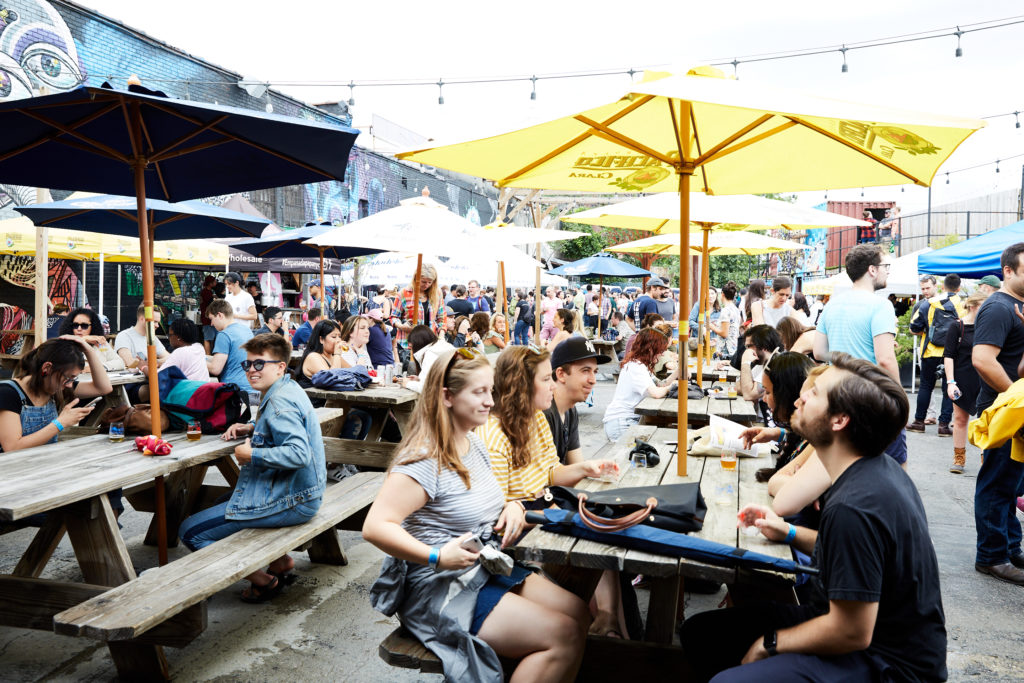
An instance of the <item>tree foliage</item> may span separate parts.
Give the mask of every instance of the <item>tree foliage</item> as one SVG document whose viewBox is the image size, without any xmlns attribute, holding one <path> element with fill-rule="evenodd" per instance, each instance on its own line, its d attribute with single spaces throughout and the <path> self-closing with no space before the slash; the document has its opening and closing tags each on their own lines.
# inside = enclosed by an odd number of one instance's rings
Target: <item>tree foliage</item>
<svg viewBox="0 0 1024 683">
<path fill-rule="evenodd" d="M 573 261 L 591 256 L 602 251 L 609 244 L 604 236 L 589 226 L 576 224 L 572 227 L 573 231 L 588 233 L 580 237 L 558 243 L 556 250 L 559 258 L 568 261 Z"/>
<path fill-rule="evenodd" d="M 710 262 L 709 281 L 711 285 L 719 288 L 730 280 L 735 281 L 740 288 L 746 286 L 749 280 L 756 275 L 757 269 L 756 257 L 744 255 L 723 255 L 721 256 L 712 256 Z"/>
</svg>

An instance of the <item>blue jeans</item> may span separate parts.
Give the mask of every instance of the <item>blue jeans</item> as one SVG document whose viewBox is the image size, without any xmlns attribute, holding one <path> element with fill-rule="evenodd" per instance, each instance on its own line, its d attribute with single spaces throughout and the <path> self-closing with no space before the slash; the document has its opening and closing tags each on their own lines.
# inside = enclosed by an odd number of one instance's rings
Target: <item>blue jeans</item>
<svg viewBox="0 0 1024 683">
<path fill-rule="evenodd" d="M 530 325 L 524 321 L 517 321 L 514 328 L 514 344 L 519 345 L 529 345 L 529 335 Z"/>
<path fill-rule="evenodd" d="M 639 424 L 639 416 L 634 417 L 618 418 L 604 422 L 604 427 L 607 438 L 611 441 L 616 441 L 630 426 Z"/>
<path fill-rule="evenodd" d="M 182 541 L 192 552 L 196 551 L 245 528 L 275 528 L 299 525 L 304 523 L 314 516 L 316 509 L 303 502 L 293 507 L 264 518 L 244 520 L 229 520 L 225 518 L 225 512 L 229 501 L 225 501 L 191 516 L 182 522 L 179 532 Z"/>
<path fill-rule="evenodd" d="M 983 450 L 983 463 L 977 475 L 975 497 L 975 518 L 977 538 L 976 563 L 987 566 L 1008 562 L 1010 555 L 1021 554 L 1021 526 L 1016 517 L 1016 500 L 1024 480 L 1024 464 L 1010 459 L 1012 439 L 999 448 Z"/>
</svg>

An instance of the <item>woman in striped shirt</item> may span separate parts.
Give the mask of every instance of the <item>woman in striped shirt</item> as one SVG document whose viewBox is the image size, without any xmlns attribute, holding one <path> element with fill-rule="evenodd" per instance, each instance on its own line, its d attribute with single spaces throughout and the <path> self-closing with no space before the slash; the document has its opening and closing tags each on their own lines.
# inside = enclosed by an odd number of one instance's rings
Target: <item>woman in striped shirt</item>
<svg viewBox="0 0 1024 683">
<path fill-rule="evenodd" d="M 506 348 L 499 356 L 495 369 L 495 388 L 494 411 L 485 424 L 476 430 L 487 448 L 494 474 L 508 501 L 521 500 L 530 503 L 542 496 L 544 488 L 551 485 L 574 486 L 585 477 L 599 477 L 618 468 L 612 460 L 587 460 L 569 465 L 561 465 L 547 420 L 542 411 L 550 407 L 553 397 L 554 385 L 549 351 L 530 345 Z"/>
<path fill-rule="evenodd" d="M 474 535 L 496 548 L 495 531 L 505 533 L 501 546 L 510 545 L 523 529 L 524 509 L 519 502 L 506 502 L 492 473 L 488 456 L 480 439 L 471 430 L 487 421 L 492 405 L 493 372 L 484 354 L 462 347 L 440 355 L 429 371 L 411 423 L 413 427 L 400 446 L 390 471 L 364 522 L 363 537 L 389 554 L 370 593 L 374 608 L 388 615 L 398 614 L 404 626 L 441 659 L 446 680 L 503 681 L 498 655 L 521 658 L 515 673 L 516 680 L 545 681 L 573 680 L 581 661 L 589 617 L 586 606 L 579 598 L 521 565 L 514 566 L 510 575 L 492 574 L 477 560 L 481 553 L 462 545 Z"/>
</svg>

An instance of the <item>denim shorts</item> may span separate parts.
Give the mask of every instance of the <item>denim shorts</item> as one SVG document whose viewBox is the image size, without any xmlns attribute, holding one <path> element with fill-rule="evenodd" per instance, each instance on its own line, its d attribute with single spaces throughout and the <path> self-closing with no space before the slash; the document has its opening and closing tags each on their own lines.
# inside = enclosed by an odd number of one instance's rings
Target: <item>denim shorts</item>
<svg viewBox="0 0 1024 683">
<path fill-rule="evenodd" d="M 634 417 L 616 418 L 604 422 L 604 427 L 607 438 L 611 441 L 617 441 L 620 436 L 633 425 L 639 424 L 640 419 L 638 415 Z"/>
</svg>

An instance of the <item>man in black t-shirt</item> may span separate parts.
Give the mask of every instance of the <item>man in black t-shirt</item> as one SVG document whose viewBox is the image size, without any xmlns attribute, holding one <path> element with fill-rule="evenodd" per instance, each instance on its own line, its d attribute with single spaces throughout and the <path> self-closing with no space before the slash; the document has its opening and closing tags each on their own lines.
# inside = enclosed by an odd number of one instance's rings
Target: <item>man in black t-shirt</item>
<svg viewBox="0 0 1024 683">
<path fill-rule="evenodd" d="M 470 317 L 475 311 L 473 304 L 466 299 L 467 291 L 466 287 L 462 285 L 457 285 L 453 290 L 454 298 L 450 300 L 447 304 L 457 316 L 465 315 Z"/>
<path fill-rule="evenodd" d="M 921 498 L 907 474 L 892 458 L 879 456 L 901 430 L 910 412 L 906 393 L 888 373 L 868 361 L 837 352 L 832 354 L 832 366 L 814 369 L 805 384 L 792 417 L 792 428 L 812 444 L 833 483 L 825 496 L 818 532 L 786 523 L 766 506 L 748 505 L 739 514 L 741 525 L 756 526 L 770 541 L 785 542 L 812 556 L 821 574 L 813 579 L 823 598 L 816 604 L 787 605 L 766 603 L 702 613 L 685 622 L 679 636 L 698 680 L 713 678 L 716 683 L 807 680 L 938 681 L 946 680 L 946 636 L 937 562 Z"/>
<path fill-rule="evenodd" d="M 590 340 L 573 336 L 555 346 L 551 356 L 551 363 L 555 382 L 554 399 L 544 414 L 550 426 L 560 462 L 564 464 L 574 464 L 583 460 L 579 437 L 576 404 L 585 400 L 597 382 L 597 366 L 611 361 L 608 357 L 601 355 Z"/>
<path fill-rule="evenodd" d="M 977 542 L 975 567 L 978 571 L 1018 585 L 1024 585 L 1024 556 L 1021 549 L 1021 528 L 1016 518 L 1016 499 L 1024 482 L 1024 464 L 1010 459 L 1012 439 L 1001 447 L 986 449 L 982 455 L 983 461 L 976 480 L 975 507 Z M 979 414 L 991 405 L 997 395 L 1010 387 L 1017 374 L 1018 365 L 1024 352 L 1024 326 L 1014 309 L 1024 304 L 1024 243 L 1016 243 L 1005 249 L 1001 256 L 1003 279 L 1002 287 L 985 301 L 977 314 L 972 361 L 982 381 L 977 401 L 977 410 Z"/>
</svg>

